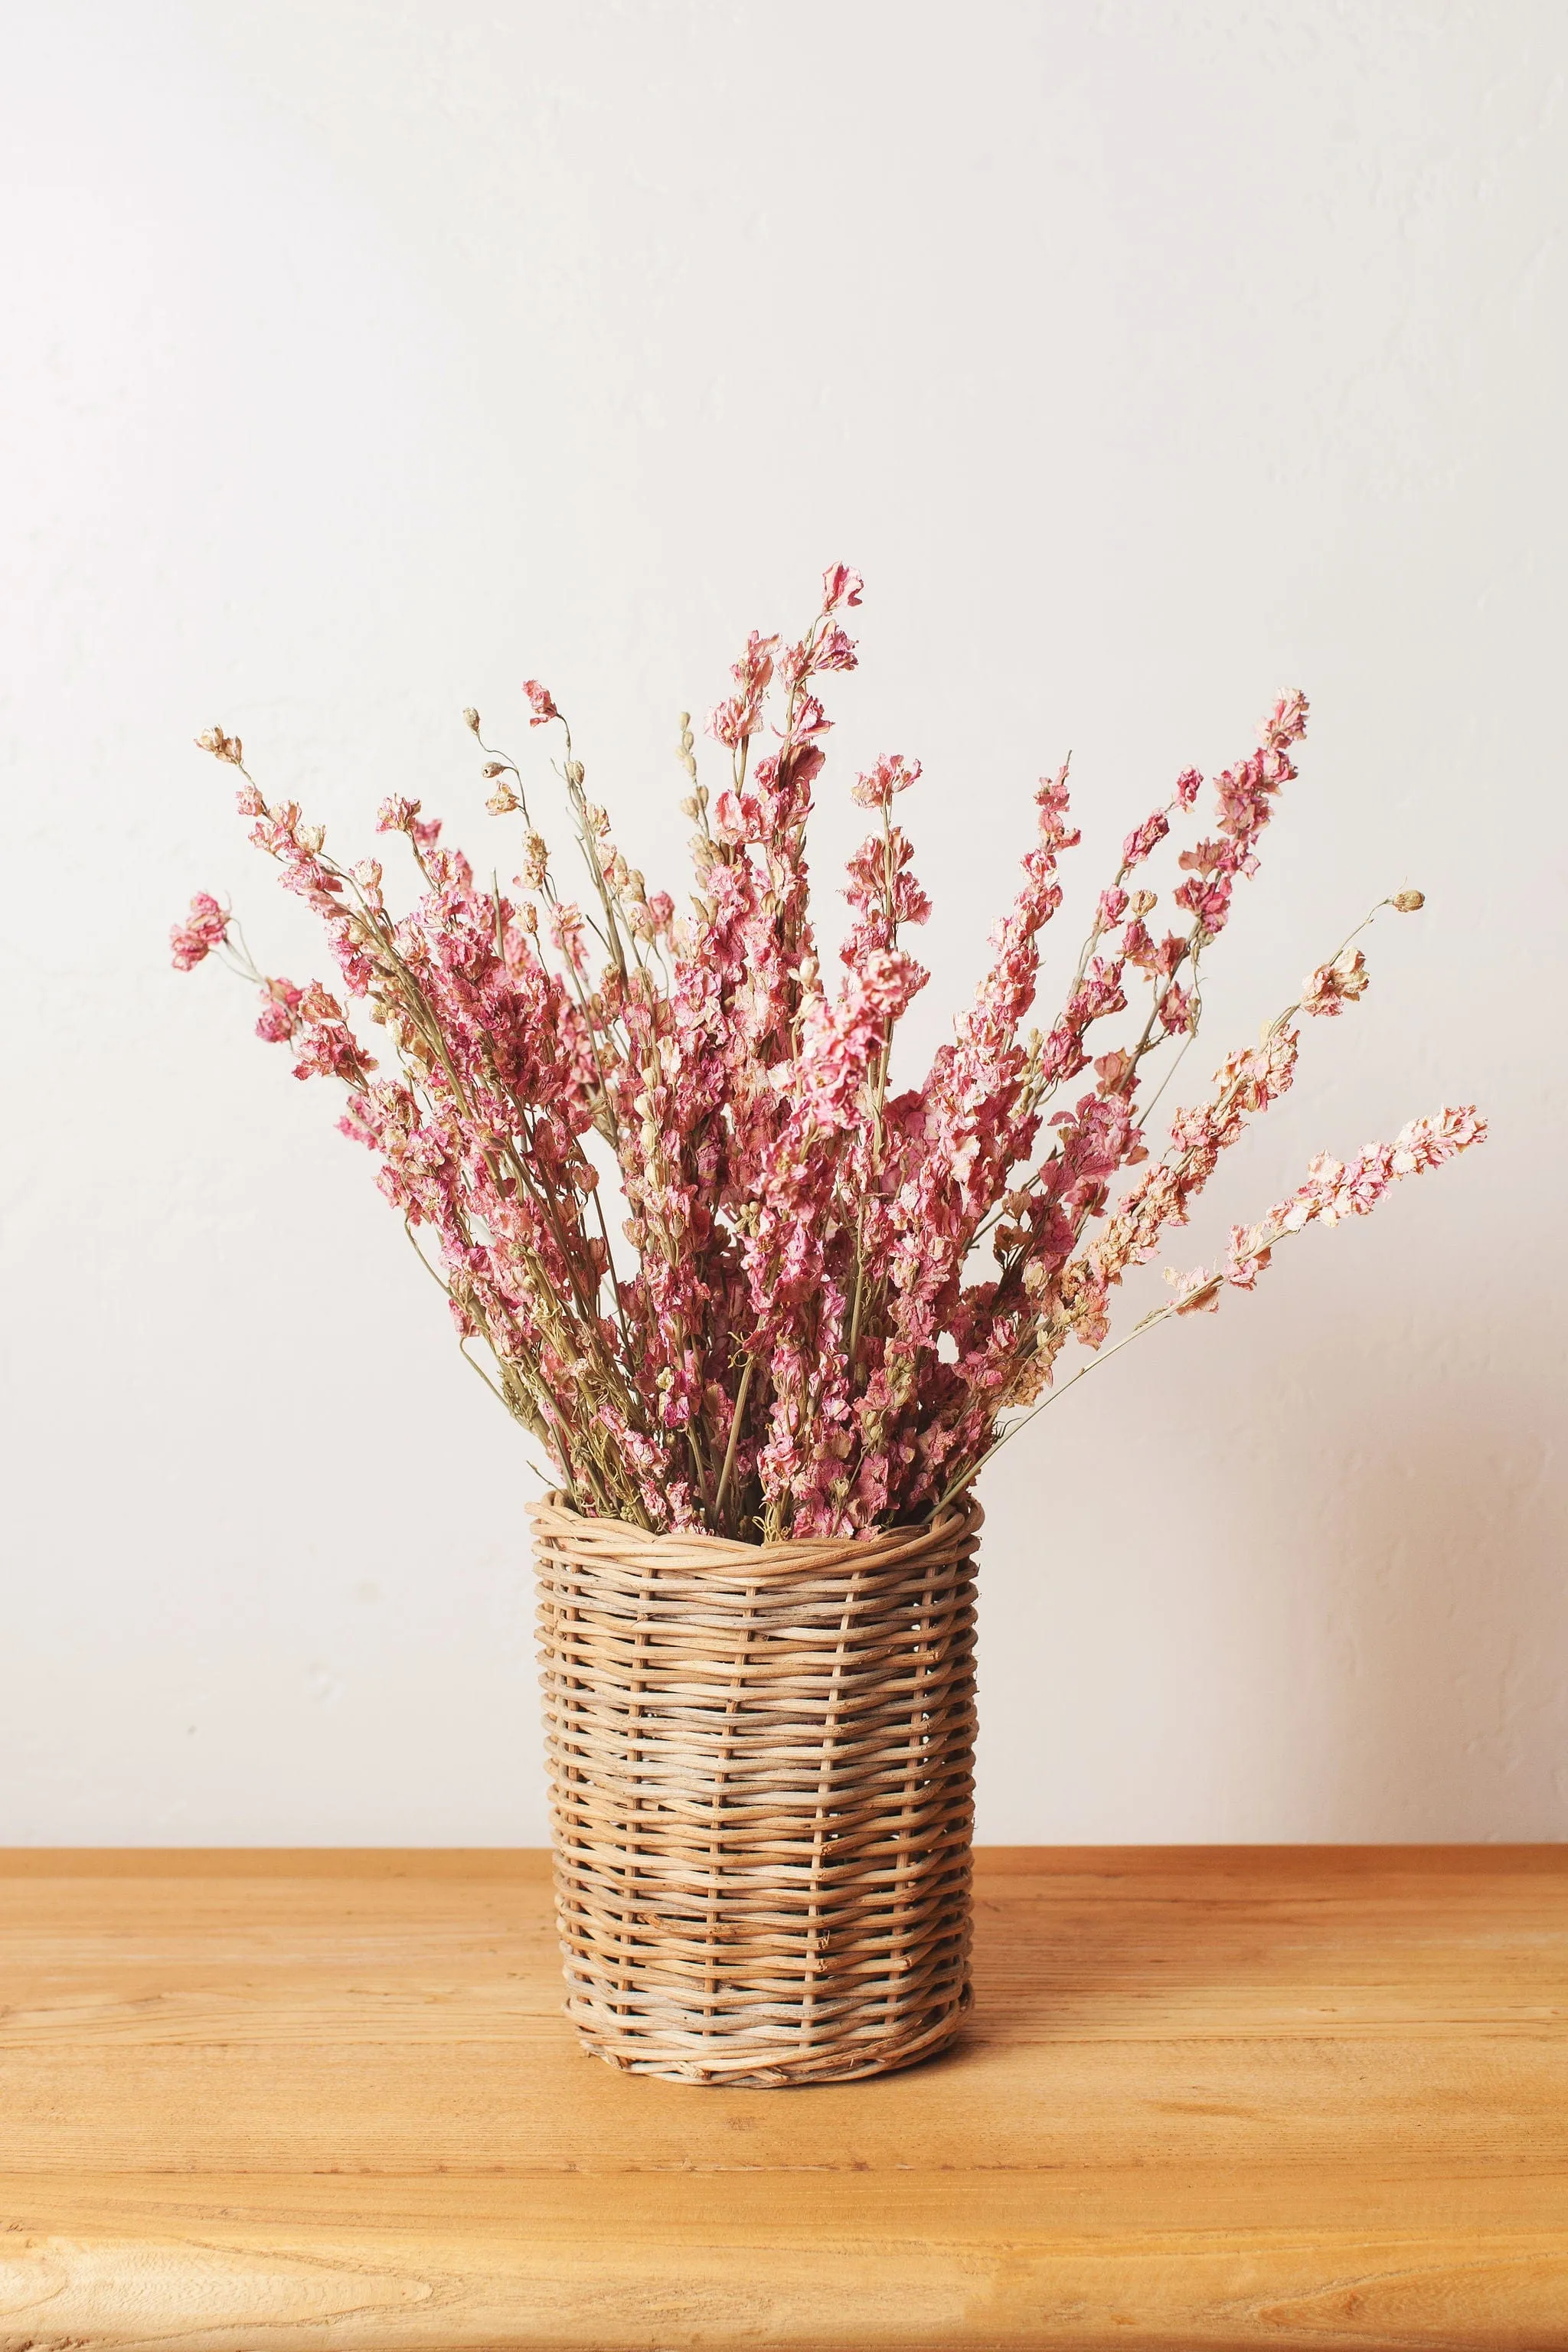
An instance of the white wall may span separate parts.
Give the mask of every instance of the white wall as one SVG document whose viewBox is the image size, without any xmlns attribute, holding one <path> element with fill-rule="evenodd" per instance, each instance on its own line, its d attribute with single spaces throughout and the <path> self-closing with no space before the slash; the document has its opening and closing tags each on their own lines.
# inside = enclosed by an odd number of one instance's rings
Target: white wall
<svg viewBox="0 0 1568 2352">
<path fill-rule="evenodd" d="M 744 629 L 802 616 L 826 560 L 864 568 L 863 669 L 838 698 L 840 767 L 892 746 L 922 757 L 921 869 L 939 895 L 931 1014 L 969 985 L 1028 826 L 1027 787 L 1071 745 L 1088 835 L 1058 963 L 1112 844 L 1183 764 L 1223 762 L 1282 683 L 1313 697 L 1306 768 L 1216 964 L 1200 1080 L 1384 889 L 1419 880 L 1428 911 L 1373 934 L 1374 992 L 1350 1020 L 1318 1026 L 1297 1092 L 1251 1139 L 1177 1262 L 1292 1184 L 1314 1149 L 1352 1149 L 1441 1099 L 1480 1098 L 1495 1122 L 1489 1150 L 1397 1196 L 1370 1225 L 1311 1237 L 1215 1320 L 1163 1330 L 1062 1401 L 991 1475 L 984 1574 L 983 1834 L 1054 1840 L 1558 1838 L 1568 1829 L 1563 1517 L 1563 12 L 1552 0 L 831 0 L 793 6 L 601 0 L 13 0 L 0 26 L 5 835 L 6 1561 L 0 1622 L 0 1838 L 22 1842 L 505 1842 L 542 1838 L 520 1442 L 473 1380 L 325 1089 L 298 1087 L 221 972 L 171 973 L 165 929 L 197 885 L 233 894 L 269 967 L 310 970 L 309 919 L 279 894 L 191 737 L 215 719 L 242 732 L 258 772 L 352 837 L 394 785 L 485 833 L 463 703 L 521 740 L 520 679 L 550 679 L 649 869 L 679 856 L 672 714 L 712 700 Z"/>
</svg>

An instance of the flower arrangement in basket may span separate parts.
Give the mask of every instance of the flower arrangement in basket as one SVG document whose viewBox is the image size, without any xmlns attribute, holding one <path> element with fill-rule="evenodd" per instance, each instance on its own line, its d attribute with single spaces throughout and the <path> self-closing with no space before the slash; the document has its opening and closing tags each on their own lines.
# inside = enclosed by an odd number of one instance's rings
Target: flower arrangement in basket
<svg viewBox="0 0 1568 2352">
<path fill-rule="evenodd" d="M 521 869 L 507 890 L 481 880 L 414 799 L 385 800 L 377 827 L 404 838 L 416 882 L 411 904 L 389 905 L 379 859 L 340 864 L 294 803 L 268 802 L 220 729 L 201 744 L 237 770 L 253 838 L 325 924 L 343 993 L 263 974 L 229 912 L 202 894 L 172 940 L 182 970 L 216 951 L 262 991 L 258 1033 L 347 1090 L 341 1128 L 374 1155 L 378 1184 L 447 1297 L 464 1351 L 551 1465 L 554 1491 L 534 1512 L 560 1911 L 572 2011 L 589 2045 L 622 2065 L 702 2081 L 836 2080 L 909 2063 L 947 2042 L 967 1997 L 975 1478 L 999 1444 L 1103 1350 L 1117 1286 L 1182 1224 L 1228 1146 L 1292 1084 L 1303 1020 L 1340 1015 L 1368 986 L 1358 931 L 1153 1139 L 1144 1094 L 1198 1029 L 1204 966 L 1293 766 L 1308 709 L 1298 692 L 1278 700 L 1254 750 L 1214 780 L 1207 831 L 1198 835 L 1204 778 L 1189 770 L 1126 840 L 1049 1027 L 1026 1027 L 1071 829 L 1066 768 L 1038 784 L 1036 837 L 973 1001 L 919 1085 L 894 1084 L 896 1025 L 928 977 L 909 945 L 930 910 L 897 810 L 920 765 L 890 753 L 851 787 L 870 824 L 847 871 L 851 921 L 836 975 L 825 971 L 812 919 L 805 842 L 830 725 L 820 696 L 857 658 L 844 622 L 862 583 L 839 565 L 799 641 L 752 635 L 707 726 L 724 759 L 719 790 L 700 779 L 689 721 L 681 722 L 696 887 L 683 909 L 627 865 L 550 692 L 527 684 L 530 727 L 556 730 L 558 779 L 587 878 L 567 880 L 533 819 L 534 783 L 468 713 L 497 817 L 521 821 Z M 1297 1190 L 1233 1233 L 1222 1264 L 1185 1273 L 1116 1343 L 1254 1286 L 1281 1243 L 1372 1209 L 1398 1179 L 1437 1166 L 1485 1135 L 1475 1108 L 1442 1108 L 1346 1163 L 1320 1157 Z M 1152 862 L 1178 825 L 1189 831 L 1158 922 Z M 356 1003 L 386 1040 L 380 1056 L 348 1013 Z"/>
</svg>

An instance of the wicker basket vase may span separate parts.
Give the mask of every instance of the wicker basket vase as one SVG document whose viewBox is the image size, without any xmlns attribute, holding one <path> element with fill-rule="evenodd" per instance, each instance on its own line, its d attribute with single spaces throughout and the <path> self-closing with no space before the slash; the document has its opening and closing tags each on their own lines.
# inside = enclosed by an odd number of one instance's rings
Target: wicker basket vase
<svg viewBox="0 0 1568 2352">
<path fill-rule="evenodd" d="M 647 1536 L 622 1523 L 581 1516 L 554 1496 L 533 1508 L 558 1913 L 572 2017 L 589 2049 L 623 2069 L 697 2083 L 767 2086 L 848 2080 L 911 2064 L 951 2040 L 969 1999 L 974 1610 L 973 1559 L 982 1513 L 971 1499 L 922 1526 L 855 1542 L 804 1541 L 761 1547 L 701 1536 Z"/>
</svg>

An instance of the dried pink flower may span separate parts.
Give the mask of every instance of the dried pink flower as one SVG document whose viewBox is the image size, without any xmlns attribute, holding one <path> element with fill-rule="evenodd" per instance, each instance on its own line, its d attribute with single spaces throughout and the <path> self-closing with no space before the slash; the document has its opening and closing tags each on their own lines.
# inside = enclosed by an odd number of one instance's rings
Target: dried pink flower
<svg viewBox="0 0 1568 2352">
<path fill-rule="evenodd" d="M 170 936 L 174 967 L 188 971 L 227 940 L 229 918 L 215 898 L 205 892 L 194 896 L 184 922 L 173 928 Z"/>
<path fill-rule="evenodd" d="M 858 658 L 837 615 L 861 604 L 860 576 L 840 564 L 825 573 L 821 610 L 797 640 L 752 633 L 708 727 L 732 756 L 717 792 L 699 781 L 689 720 L 680 719 L 695 872 L 685 908 L 633 867 L 570 749 L 556 774 L 588 872 L 583 902 L 562 901 L 517 769 L 498 753 L 484 763 L 494 809 L 524 812 L 520 897 L 480 879 L 412 797 L 384 801 L 377 827 L 409 844 L 409 898 L 398 899 L 376 858 L 338 864 L 321 829 L 245 778 L 238 806 L 282 883 L 321 919 L 342 992 L 263 975 L 216 899 L 202 894 L 172 938 L 181 969 L 217 949 L 260 989 L 259 1034 L 289 1046 L 297 1076 L 334 1077 L 346 1091 L 342 1129 L 374 1155 L 377 1181 L 441 1284 L 463 1345 L 487 1350 L 493 1385 L 583 1508 L 654 1528 L 842 1538 L 915 1518 L 967 1485 L 1010 1427 L 1049 1390 L 1064 1347 L 1101 1348 L 1121 1282 L 1184 1222 L 1232 1143 L 1293 1083 L 1300 1014 L 1338 1014 L 1367 987 L 1358 947 L 1321 966 L 1258 1045 L 1223 1061 L 1208 1099 L 1174 1112 L 1164 1141 L 1148 1137 L 1144 1066 L 1199 1021 L 1201 961 L 1248 876 L 1306 720 L 1300 695 L 1277 701 L 1252 751 L 1216 779 L 1210 836 L 1180 845 L 1170 928 L 1150 932 L 1156 891 L 1125 886 L 1194 807 L 1205 781 L 1191 768 L 1126 840 L 1054 1018 L 1031 1027 L 1044 932 L 1062 904 L 1061 859 L 1076 844 L 1065 768 L 1041 780 L 1013 904 L 994 930 L 979 986 L 922 1076 L 895 1068 L 900 1020 L 928 977 L 907 946 L 931 909 L 892 804 L 920 776 L 918 761 L 889 753 L 849 788 L 879 821 L 847 863 L 848 929 L 830 987 L 812 919 L 805 843 L 832 721 L 821 697 Z M 1212 1308 L 1225 1287 L 1251 1288 L 1285 1234 L 1368 1211 L 1400 1176 L 1441 1163 L 1485 1133 L 1474 1112 L 1447 1110 L 1348 1165 L 1320 1160 L 1294 1196 L 1233 1236 L 1223 1267 L 1177 1278 L 1169 1314 Z M 561 716 L 545 687 L 528 681 L 531 726 Z M 384 1071 L 356 1025 L 363 1013 L 388 1041 Z M 214 729 L 203 746 L 237 767 L 239 741 Z"/>
<path fill-rule="evenodd" d="M 1194 1299 L 1194 1286 L 1203 1283 L 1205 1303 L 1217 1305 L 1221 1286 L 1252 1289 L 1279 1241 L 1318 1223 L 1331 1226 L 1350 1216 L 1368 1215 L 1397 1181 L 1438 1166 L 1486 1139 L 1487 1122 L 1473 1106 L 1442 1108 L 1437 1114 L 1409 1121 L 1392 1143 L 1371 1145 L 1348 1166 L 1325 1154 L 1312 1160 L 1302 1186 L 1250 1227 L 1232 1227 L 1225 1267 L 1213 1275 L 1167 1276 L 1180 1288 L 1183 1306 Z"/>
<path fill-rule="evenodd" d="M 1156 810 L 1129 835 L 1122 847 L 1121 865 L 1124 874 L 1145 861 L 1156 846 L 1169 833 L 1169 819 L 1164 810 Z"/>
<path fill-rule="evenodd" d="M 1358 1001 L 1369 985 L 1370 979 L 1362 950 L 1346 948 L 1332 963 L 1318 967 L 1303 984 L 1300 1008 L 1304 1013 L 1320 1016 L 1338 1016 L 1345 1003 Z"/>
<path fill-rule="evenodd" d="M 829 568 L 824 574 L 824 612 L 831 614 L 842 605 L 848 607 L 860 605 L 864 583 L 858 572 L 841 563 Z"/>
<path fill-rule="evenodd" d="M 908 789 L 918 781 L 921 772 L 920 761 L 908 762 L 898 753 L 880 758 L 870 772 L 860 776 L 851 790 L 851 796 L 858 805 L 868 809 L 887 809 L 895 795 Z"/>
</svg>

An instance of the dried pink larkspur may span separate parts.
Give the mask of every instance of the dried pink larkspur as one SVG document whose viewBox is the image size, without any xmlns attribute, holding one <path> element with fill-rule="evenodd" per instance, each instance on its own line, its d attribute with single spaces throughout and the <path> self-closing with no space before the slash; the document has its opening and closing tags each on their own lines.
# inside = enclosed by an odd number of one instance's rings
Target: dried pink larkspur
<svg viewBox="0 0 1568 2352">
<path fill-rule="evenodd" d="M 1293 1083 L 1302 1016 L 1340 1015 L 1368 985 L 1355 939 L 1314 970 L 1297 999 L 1152 1141 L 1142 1092 L 1198 1026 L 1204 961 L 1258 856 L 1307 722 L 1301 696 L 1280 697 L 1252 751 L 1215 778 L 1210 822 L 1178 847 L 1163 922 L 1143 872 L 1199 803 L 1205 779 L 1190 767 L 1126 838 L 1050 1024 L 1031 1028 L 1044 934 L 1061 905 L 1060 859 L 1076 843 L 1065 767 L 1038 784 L 1033 841 L 972 1003 L 915 1084 L 895 1079 L 896 1029 L 928 976 L 908 944 L 931 910 L 895 808 L 921 776 L 918 761 L 888 753 L 850 788 L 874 825 L 847 864 L 848 926 L 833 969 L 815 931 L 805 846 L 830 726 L 821 692 L 858 663 L 842 616 L 862 604 L 859 574 L 831 566 L 816 618 L 798 641 L 752 633 L 706 727 L 726 754 L 716 791 L 700 780 L 692 728 L 680 719 L 696 891 L 681 913 L 618 846 L 549 689 L 524 685 L 529 726 L 562 726 L 558 777 L 587 867 L 583 897 L 563 894 L 517 764 L 481 742 L 490 809 L 521 820 L 514 898 L 476 871 L 407 795 L 384 801 L 377 827 L 407 841 L 417 888 L 404 912 L 387 906 L 379 861 L 337 862 L 293 803 L 269 803 L 221 729 L 201 740 L 245 777 L 238 802 L 255 839 L 326 928 L 343 993 L 262 974 L 216 900 L 201 894 L 172 940 L 182 970 L 218 950 L 262 990 L 258 1033 L 289 1047 L 299 1076 L 330 1075 L 348 1090 L 342 1129 L 374 1154 L 378 1182 L 445 1289 L 462 1343 L 487 1350 L 485 1375 L 580 1507 L 658 1530 L 705 1528 L 757 1538 L 848 1537 L 917 1519 L 967 1486 L 1001 1439 L 1050 1392 L 1063 1349 L 1101 1349 L 1118 1288 L 1188 1216 L 1226 1149 Z M 1439 1165 L 1486 1132 L 1473 1109 L 1446 1109 L 1347 1164 L 1320 1159 L 1297 1193 L 1233 1235 L 1223 1265 L 1173 1277 L 1173 1296 L 1133 1329 L 1252 1287 L 1286 1236 L 1370 1210 L 1401 1177 Z M 358 1006 L 384 1039 L 384 1069 L 354 1028 Z"/>
</svg>

